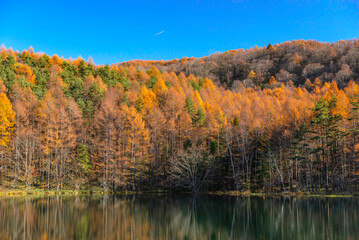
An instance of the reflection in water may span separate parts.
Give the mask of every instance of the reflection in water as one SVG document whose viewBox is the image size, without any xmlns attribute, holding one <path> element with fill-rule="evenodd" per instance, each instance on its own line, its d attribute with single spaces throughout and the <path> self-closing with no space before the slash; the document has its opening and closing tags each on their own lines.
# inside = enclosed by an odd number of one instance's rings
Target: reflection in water
<svg viewBox="0 0 359 240">
<path fill-rule="evenodd" d="M 256 197 L 246 198 L 201 196 L 191 197 L 187 196 L 183 197 L 145 196 L 115 196 L 95 197 L 81 196 L 77 197 L 15 198 L 0 198 L 0 239 L 167 239 L 359 239 L 358 219 L 359 215 L 359 201 L 355 198 L 265 198 Z"/>
</svg>

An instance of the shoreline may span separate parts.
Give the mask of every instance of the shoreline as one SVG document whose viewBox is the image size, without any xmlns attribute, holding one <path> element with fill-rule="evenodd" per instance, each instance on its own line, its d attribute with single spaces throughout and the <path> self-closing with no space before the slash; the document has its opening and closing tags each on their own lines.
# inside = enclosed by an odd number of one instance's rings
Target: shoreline
<svg viewBox="0 0 359 240">
<path fill-rule="evenodd" d="M 124 195 L 157 194 L 180 195 L 181 194 L 194 194 L 196 193 L 190 192 L 170 192 L 166 190 L 140 191 L 105 191 L 97 189 L 83 190 L 52 190 L 34 189 L 30 190 L 12 189 L 0 189 L 0 197 L 6 197 L 33 196 L 74 196 L 87 195 L 91 196 L 112 195 Z M 331 193 L 323 192 L 262 192 L 236 191 L 209 191 L 207 192 L 201 192 L 196 194 L 202 195 L 222 196 L 226 196 L 259 197 L 322 197 L 359 197 L 359 192 L 335 192 Z"/>
<path fill-rule="evenodd" d="M 240 196 L 249 197 L 253 196 L 262 197 L 271 197 L 275 196 L 282 197 L 359 197 L 359 193 L 357 192 L 335 192 L 331 193 L 323 192 L 312 192 L 314 193 L 308 192 L 258 192 L 252 192 L 246 191 L 242 192 L 238 191 L 216 191 L 214 192 L 209 192 L 206 194 L 221 196 L 221 195 L 226 196 Z"/>
</svg>

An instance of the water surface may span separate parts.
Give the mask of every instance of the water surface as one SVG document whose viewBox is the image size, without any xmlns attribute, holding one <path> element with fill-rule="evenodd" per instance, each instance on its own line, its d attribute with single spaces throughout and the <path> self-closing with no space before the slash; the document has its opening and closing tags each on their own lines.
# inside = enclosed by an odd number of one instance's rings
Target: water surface
<svg viewBox="0 0 359 240">
<path fill-rule="evenodd" d="M 237 197 L 201 196 L 188 196 L 172 197 L 153 195 L 143 195 L 139 196 L 102 196 L 44 197 L 40 198 L 26 197 L 0 198 L 0 239 L 137 239 L 265 239 L 359 239 L 359 198 L 337 198 L 309 197 L 295 198 L 273 197 L 266 198 L 258 197 L 241 198 Z"/>
</svg>

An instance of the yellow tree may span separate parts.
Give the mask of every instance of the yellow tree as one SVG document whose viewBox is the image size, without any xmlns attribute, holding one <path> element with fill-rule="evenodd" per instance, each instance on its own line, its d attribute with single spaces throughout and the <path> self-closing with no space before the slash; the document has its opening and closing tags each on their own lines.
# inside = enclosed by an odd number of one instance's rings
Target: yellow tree
<svg viewBox="0 0 359 240">
<path fill-rule="evenodd" d="M 175 141 L 177 136 L 176 135 L 176 125 L 177 127 L 176 121 L 179 117 L 183 110 L 183 106 L 185 105 L 185 95 L 182 90 L 181 86 L 179 84 L 172 86 L 167 92 L 164 103 L 163 104 L 163 112 L 167 121 L 164 127 L 165 128 L 168 135 L 169 142 L 168 140 L 167 142 L 170 156 L 167 158 L 173 158 L 174 156 L 175 148 L 176 144 Z"/>
<path fill-rule="evenodd" d="M 277 84 L 277 83 L 276 79 L 272 76 L 271 77 L 269 80 L 269 85 L 273 86 Z"/>
<path fill-rule="evenodd" d="M 252 69 L 248 75 L 248 78 L 253 79 L 254 79 L 256 78 L 256 74 Z"/>
<path fill-rule="evenodd" d="M 167 86 L 166 86 L 165 82 L 162 77 L 159 77 L 157 82 L 154 88 L 154 91 L 157 96 L 162 96 L 166 90 L 168 90 Z"/>
<path fill-rule="evenodd" d="M 138 111 L 143 113 L 145 117 L 147 116 L 152 109 L 153 107 L 158 105 L 158 100 L 155 93 L 150 89 L 149 90 L 146 86 L 142 86 L 142 87 L 138 95 L 138 97 L 136 101 L 136 107 Z"/>
<path fill-rule="evenodd" d="M 1 170 L 0 168 L 1 176 L 1 184 L 3 184 L 3 174 L 5 169 L 4 166 L 4 155 L 9 146 L 10 141 L 12 136 L 15 129 L 15 121 L 14 123 L 15 117 L 15 113 L 13 112 L 12 105 L 6 94 L 6 89 L 1 79 L 0 80 L 0 150 Z"/>
<path fill-rule="evenodd" d="M 20 63 L 16 70 L 18 75 L 18 76 L 23 75 L 24 75 L 27 82 L 30 83 L 35 84 L 35 80 L 36 76 L 33 72 L 31 68 L 27 65 L 21 64 Z"/>
<path fill-rule="evenodd" d="M 123 133 L 123 140 L 125 140 L 125 166 L 127 173 L 127 182 L 131 184 L 134 191 L 136 188 L 136 181 L 138 177 L 138 173 L 142 173 L 145 172 L 145 163 L 147 162 L 148 158 L 147 154 L 148 150 L 149 138 L 149 132 L 145 125 L 141 115 L 137 111 L 134 107 L 129 107 L 123 103 L 121 106 L 121 113 L 124 132 Z"/>
</svg>

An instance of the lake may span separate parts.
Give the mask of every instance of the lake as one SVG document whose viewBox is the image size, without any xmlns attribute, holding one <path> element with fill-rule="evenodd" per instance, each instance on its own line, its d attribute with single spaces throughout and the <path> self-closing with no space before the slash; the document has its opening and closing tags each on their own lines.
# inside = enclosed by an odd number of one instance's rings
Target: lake
<svg viewBox="0 0 359 240">
<path fill-rule="evenodd" d="M 282 239 L 359 239 L 359 198 L 336 198 L 314 197 L 287 198 L 283 197 L 239 197 L 217 196 L 181 196 L 173 197 L 158 195 L 141 195 L 137 196 L 75 196 L 67 197 L 63 196 L 43 197 L 0 197 L 0 239 L 138 239 Z"/>
</svg>

